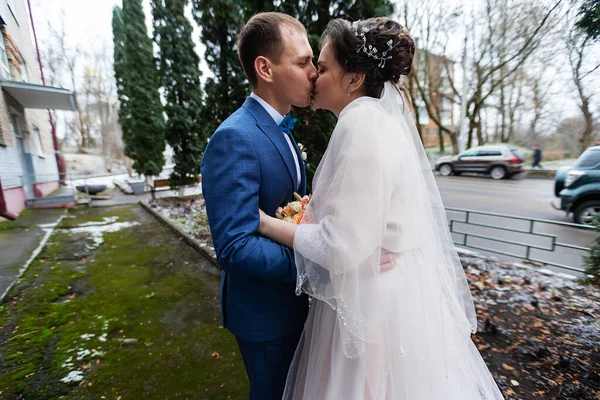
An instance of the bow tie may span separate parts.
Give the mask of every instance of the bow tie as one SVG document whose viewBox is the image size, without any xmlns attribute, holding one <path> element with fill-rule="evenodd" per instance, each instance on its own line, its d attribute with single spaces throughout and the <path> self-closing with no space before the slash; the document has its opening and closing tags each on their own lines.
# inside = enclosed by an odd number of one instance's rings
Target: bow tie
<svg viewBox="0 0 600 400">
<path fill-rule="evenodd" d="M 297 121 L 297 119 L 291 117 L 290 114 L 287 114 L 279 125 L 283 132 L 287 134 L 290 134 L 295 125 Z"/>
</svg>

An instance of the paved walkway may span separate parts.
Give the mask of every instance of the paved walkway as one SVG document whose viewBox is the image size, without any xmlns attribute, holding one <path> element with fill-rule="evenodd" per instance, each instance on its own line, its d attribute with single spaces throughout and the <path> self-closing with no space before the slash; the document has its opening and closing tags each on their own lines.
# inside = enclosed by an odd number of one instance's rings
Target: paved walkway
<svg viewBox="0 0 600 400">
<path fill-rule="evenodd" d="M 47 231 L 38 225 L 55 223 L 65 212 L 61 207 L 52 209 L 33 209 L 27 210 L 13 222 L 5 222 L 5 224 L 14 224 L 14 229 L 0 231 L 0 299 L 19 275 L 19 271 L 26 263 L 40 243 Z M 116 187 L 112 190 L 110 199 L 92 201 L 92 207 L 98 207 L 128 204 L 135 204 L 142 200 L 149 200 L 153 196 L 150 192 L 140 195 L 124 194 Z M 157 198 L 177 196 L 179 192 L 171 190 L 163 190 L 154 193 Z M 184 195 L 201 194 L 201 185 L 186 188 Z M 97 178 L 97 182 L 87 182 L 91 183 L 104 183 L 112 187 L 113 177 Z M 124 176 L 116 176 L 121 179 Z"/>
<path fill-rule="evenodd" d="M 104 200 L 92 200 L 92 206 L 95 207 L 109 206 L 138 203 L 140 201 L 152 199 L 152 195 L 149 191 L 141 195 L 125 194 L 116 187 L 111 193 L 111 198 Z M 178 195 L 178 191 L 170 190 L 163 190 L 155 192 L 155 198 L 172 197 Z M 201 193 L 201 185 L 196 185 L 198 186 L 186 188 L 184 195 L 187 196 Z"/>
<path fill-rule="evenodd" d="M 41 225 L 54 223 L 65 213 L 65 209 L 38 209 L 34 210 L 27 210 L 15 222 L 3 222 L 3 224 L 14 224 L 14 229 L 5 230 L 0 232 L 0 296 L 2 296 L 6 290 L 14 281 L 19 274 L 19 270 L 24 266 L 45 235 L 46 231 Z"/>
</svg>

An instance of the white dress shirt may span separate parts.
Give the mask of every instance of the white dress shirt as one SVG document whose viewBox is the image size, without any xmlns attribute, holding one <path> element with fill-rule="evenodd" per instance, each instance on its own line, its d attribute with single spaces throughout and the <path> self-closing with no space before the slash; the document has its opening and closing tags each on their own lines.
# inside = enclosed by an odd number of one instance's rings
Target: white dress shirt
<svg viewBox="0 0 600 400">
<path fill-rule="evenodd" d="M 265 101 L 253 92 L 249 95 L 258 102 L 269 114 L 273 119 L 278 126 L 282 122 L 284 118 L 281 114 Z M 296 151 L 288 135 L 282 131 L 281 133 L 285 138 L 292 153 L 294 159 L 297 175 L 298 187 L 295 189 L 299 191 L 301 179 L 301 175 L 299 163 Z"/>
</svg>

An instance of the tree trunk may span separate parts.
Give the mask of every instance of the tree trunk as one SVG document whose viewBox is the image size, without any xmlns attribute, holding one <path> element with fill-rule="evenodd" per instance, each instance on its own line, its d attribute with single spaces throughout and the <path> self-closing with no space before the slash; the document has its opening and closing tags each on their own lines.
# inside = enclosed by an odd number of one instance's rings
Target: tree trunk
<svg viewBox="0 0 600 400">
<path fill-rule="evenodd" d="M 501 117 L 500 130 L 500 142 L 502 143 L 506 143 L 506 117 L 505 115 L 506 111 L 505 92 L 505 88 L 503 85 L 500 89 L 500 97 L 499 112 Z"/>
<path fill-rule="evenodd" d="M 422 128 L 419 122 L 420 119 L 419 110 L 417 106 L 417 98 L 415 94 L 418 90 L 415 86 L 414 80 L 418 78 L 413 74 L 410 75 L 408 83 L 408 90 L 413 107 L 414 112 L 415 116 L 415 122 L 418 133 L 421 140 L 423 142 Z"/>
<path fill-rule="evenodd" d="M 84 114 L 80 104 L 78 100 L 78 96 L 76 90 L 73 93 L 73 98 L 76 109 L 79 122 L 80 140 L 81 138 L 80 144 L 79 144 L 81 148 L 86 148 L 89 146 L 89 142 L 88 138 L 89 136 L 86 132 L 86 128 Z"/>
<path fill-rule="evenodd" d="M 475 128 L 477 132 L 478 145 L 480 146 L 485 145 L 485 141 L 483 137 L 483 133 L 482 130 L 480 113 L 477 114 L 477 119 Z"/>
<path fill-rule="evenodd" d="M 458 134 L 455 131 L 452 135 L 451 133 L 451 141 L 453 150 L 453 154 L 458 154 L 459 152 Z"/>
<path fill-rule="evenodd" d="M 581 103 L 580 108 L 584 116 L 585 125 L 580 137 L 580 153 L 583 153 L 587 148 L 593 144 L 593 139 L 592 135 L 593 131 L 593 117 L 591 112 L 589 108 L 589 99 L 584 96 Z"/>
</svg>

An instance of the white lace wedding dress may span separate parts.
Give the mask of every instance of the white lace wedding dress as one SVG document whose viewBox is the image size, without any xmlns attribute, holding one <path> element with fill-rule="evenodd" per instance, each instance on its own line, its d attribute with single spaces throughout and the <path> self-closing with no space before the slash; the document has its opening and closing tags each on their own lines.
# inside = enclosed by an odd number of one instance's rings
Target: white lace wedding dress
<svg viewBox="0 0 600 400">
<path fill-rule="evenodd" d="M 387 400 L 466 400 L 503 398 L 470 336 L 476 327 L 475 311 L 466 278 L 453 245 L 440 196 L 411 115 L 403 96 L 391 83 L 386 83 L 381 100 L 361 96 L 342 111 L 326 152 L 317 170 L 313 184 L 314 193 L 302 223 L 297 230 L 294 243 L 298 275 L 297 289 L 314 297 L 301 341 L 289 372 L 284 399 Z M 396 256 L 393 270 L 381 272 L 380 257 L 385 250 Z"/>
</svg>

